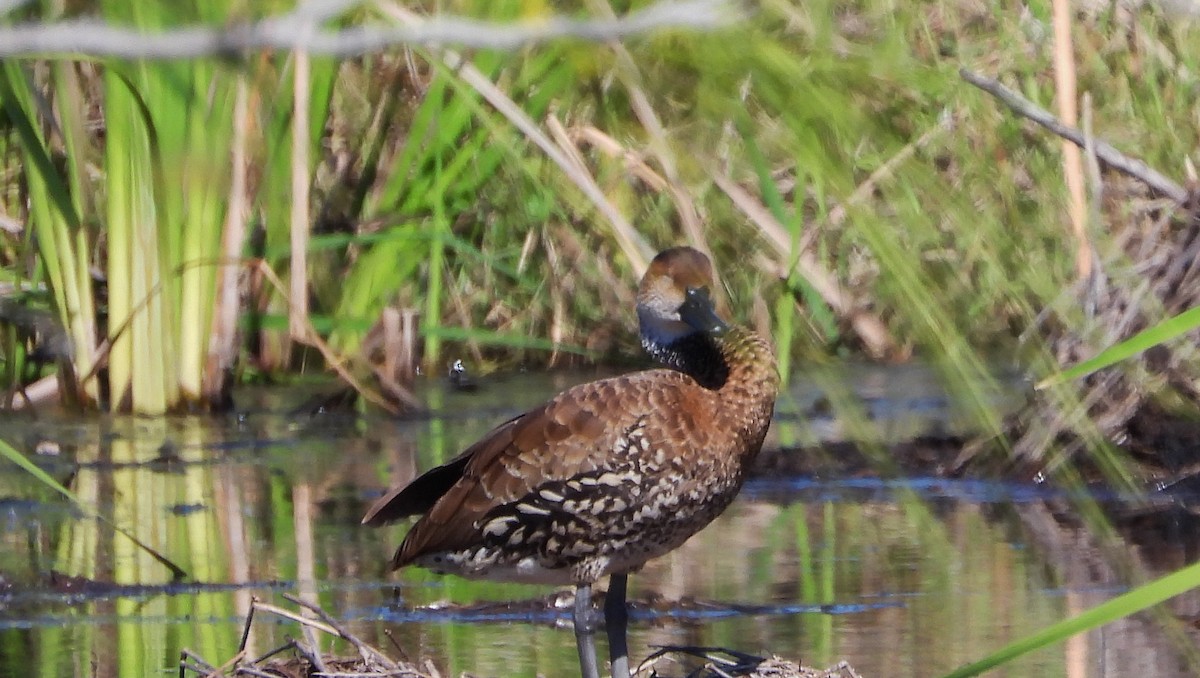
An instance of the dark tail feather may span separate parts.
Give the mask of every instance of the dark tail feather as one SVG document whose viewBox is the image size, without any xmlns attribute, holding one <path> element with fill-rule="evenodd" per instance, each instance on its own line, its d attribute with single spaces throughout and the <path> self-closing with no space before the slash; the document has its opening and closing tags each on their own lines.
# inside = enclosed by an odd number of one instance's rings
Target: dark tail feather
<svg viewBox="0 0 1200 678">
<path fill-rule="evenodd" d="M 460 456 L 447 464 L 431 469 L 401 489 L 390 491 L 375 502 L 368 510 L 361 521 L 363 525 L 377 526 L 387 524 L 408 516 L 422 514 L 428 511 L 462 476 L 470 457 Z"/>
</svg>

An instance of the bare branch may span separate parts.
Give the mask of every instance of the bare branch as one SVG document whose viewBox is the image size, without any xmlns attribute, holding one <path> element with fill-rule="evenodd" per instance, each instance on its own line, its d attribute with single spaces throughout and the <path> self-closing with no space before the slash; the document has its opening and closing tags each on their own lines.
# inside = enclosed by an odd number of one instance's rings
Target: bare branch
<svg viewBox="0 0 1200 678">
<path fill-rule="evenodd" d="M 0 27 L 0 58 L 60 55 L 158 60 L 237 55 L 258 50 L 292 51 L 300 50 L 319 55 L 351 57 L 404 45 L 447 46 L 509 50 L 562 37 L 593 41 L 608 41 L 664 28 L 712 29 L 728 25 L 740 16 L 731 0 L 664 0 L 622 17 L 585 20 L 557 17 L 511 23 L 496 23 L 446 15 L 434 16 L 417 26 L 361 26 L 337 30 L 301 29 L 340 14 L 359 3 L 342 0 L 311 0 L 292 13 L 254 23 L 228 26 L 192 27 L 149 33 L 131 28 L 113 26 L 91 18 L 48 24 L 24 24 Z"/>
<path fill-rule="evenodd" d="M 995 80 L 962 68 L 959 74 L 964 80 L 994 96 L 1016 113 L 1033 121 L 1059 136 L 1072 142 L 1082 148 L 1092 144 L 1097 158 L 1105 164 L 1117 171 L 1140 180 L 1159 193 L 1180 204 L 1188 200 L 1188 190 L 1138 159 L 1127 156 L 1109 144 L 1099 139 L 1088 140 L 1082 132 L 1065 124 L 1050 113 Z"/>
</svg>

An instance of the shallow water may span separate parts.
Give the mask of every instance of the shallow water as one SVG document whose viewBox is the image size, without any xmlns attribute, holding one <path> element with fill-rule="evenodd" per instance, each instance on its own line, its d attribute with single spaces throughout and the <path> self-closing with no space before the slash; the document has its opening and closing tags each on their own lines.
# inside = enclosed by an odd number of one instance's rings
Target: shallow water
<svg viewBox="0 0 1200 678">
<path fill-rule="evenodd" d="M 567 594 L 545 587 L 487 584 L 411 570 L 392 576 L 383 567 L 405 528 L 367 529 L 358 525 L 364 506 L 388 484 L 399 484 L 452 455 L 495 424 L 568 385 L 596 374 L 514 375 L 487 380 L 477 393 L 454 392 L 432 382 L 422 394 L 435 410 L 431 416 L 405 420 L 279 414 L 299 404 L 303 392 L 265 391 L 240 394 L 241 414 L 218 419 L 74 419 L 7 416 L 2 434 L 85 501 L 187 572 L 187 579 L 173 584 L 169 570 L 109 528 L 74 512 L 11 465 L 0 464 L 0 676 L 57 675 L 141 676 L 175 674 L 180 650 L 187 647 L 217 665 L 234 655 L 252 595 L 287 607 L 281 592 L 311 595 L 352 631 L 383 649 L 397 644 L 410 657 L 429 657 L 445 675 L 566 676 L 577 671 Z M 754 477 L 728 513 L 682 548 L 631 577 L 632 623 L 629 647 L 636 662 L 660 645 L 701 645 L 783 656 L 821 667 L 846 659 L 864 676 L 932 676 L 946 671 L 1125 590 L 1124 571 L 1151 573 L 1182 565 L 1194 551 L 1195 530 L 1183 529 L 1116 548 L 1114 565 L 1087 543 L 1088 532 L 1069 520 L 1070 495 L 1041 485 L 920 478 L 782 476 L 773 472 Z M 851 369 L 809 374 L 781 404 L 769 447 L 840 439 L 851 431 L 885 441 L 962 428 L 934 374 L 918 366 Z M 1179 650 L 1155 618 L 1128 620 L 1018 661 L 1007 675 L 1050 676 L 1191 675 Z M 254 626 L 249 654 L 266 653 L 298 630 L 270 620 Z M 853 424 L 832 415 L 824 400 L 855 401 L 867 417 Z M 1200 612 L 1200 597 L 1173 603 L 1180 615 Z M 661 674 L 684 675 L 680 664 L 659 663 Z M 1021 386 L 1014 381 L 996 403 L 1010 402 Z M 813 385 L 836 384 L 840 393 L 823 395 Z M 1120 507 L 1125 498 L 1102 497 L 1107 505 Z"/>
</svg>

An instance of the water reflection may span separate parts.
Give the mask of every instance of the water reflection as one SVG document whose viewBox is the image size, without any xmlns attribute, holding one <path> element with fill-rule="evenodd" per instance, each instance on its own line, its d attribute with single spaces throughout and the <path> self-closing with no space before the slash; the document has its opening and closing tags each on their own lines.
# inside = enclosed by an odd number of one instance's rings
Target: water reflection
<svg viewBox="0 0 1200 678">
<path fill-rule="evenodd" d="M 384 649 L 397 645 L 411 657 L 428 656 L 448 675 L 568 675 L 576 663 L 565 594 L 538 587 L 471 582 L 410 569 L 393 578 L 384 567 L 405 528 L 374 530 L 357 526 L 366 501 L 454 454 L 497 422 L 592 374 L 512 376 L 473 393 L 426 393 L 436 415 L 418 420 L 280 417 L 295 404 L 277 392 L 247 393 L 248 413 L 226 419 L 9 420 L 4 435 L 32 451 L 44 439 L 58 442 L 62 455 L 37 458 L 43 467 L 141 542 L 188 571 L 188 581 L 172 582 L 171 572 L 126 536 L 73 511 L 11 467 L 0 467 L 0 676 L 25 675 L 31 665 L 50 675 L 143 676 L 174 668 L 184 647 L 219 665 L 236 650 L 251 596 L 269 598 L 284 589 L 316 600 L 365 640 Z M 1196 533 L 1178 516 L 1158 525 L 1140 524 L 1139 543 L 1103 545 L 1072 516 L 1070 495 L 1041 486 L 923 478 L 764 475 L 754 477 L 737 503 L 709 529 L 631 578 L 631 651 L 640 658 L 659 645 L 718 646 L 801 659 L 814 666 L 849 660 L 863 676 L 930 676 L 952 669 L 1010 641 L 1110 597 L 1126 585 L 1194 559 Z M 1170 612 L 1118 622 L 1069 645 L 1040 651 L 1017 663 L 1010 675 L 1191 675 L 1185 629 L 1175 617 L 1200 613 L 1200 597 L 1173 600 Z M 864 398 L 874 426 L 898 436 L 957 425 L 931 375 L 912 371 L 888 381 L 871 371 L 851 391 Z M 819 394 L 798 391 L 782 405 L 773 445 L 834 438 L 849 425 L 822 411 Z M 277 646 L 296 627 L 260 624 L 249 638 L 251 656 Z M 1127 506 L 1127 497 L 1102 497 L 1112 506 Z"/>
</svg>

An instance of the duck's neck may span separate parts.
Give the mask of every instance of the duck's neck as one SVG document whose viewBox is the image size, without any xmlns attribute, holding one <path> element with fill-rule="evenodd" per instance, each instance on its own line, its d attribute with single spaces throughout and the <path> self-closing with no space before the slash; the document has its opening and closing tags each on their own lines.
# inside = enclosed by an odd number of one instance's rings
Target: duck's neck
<svg viewBox="0 0 1200 678">
<path fill-rule="evenodd" d="M 720 347 L 707 335 L 700 333 L 694 333 L 680 337 L 669 343 L 662 343 L 643 335 L 642 340 L 643 347 L 652 358 L 666 366 L 689 375 L 705 388 L 720 389 L 726 382 L 730 374 L 729 364 Z"/>
</svg>

